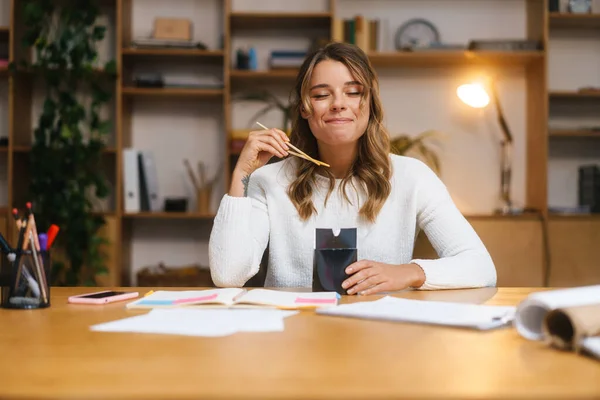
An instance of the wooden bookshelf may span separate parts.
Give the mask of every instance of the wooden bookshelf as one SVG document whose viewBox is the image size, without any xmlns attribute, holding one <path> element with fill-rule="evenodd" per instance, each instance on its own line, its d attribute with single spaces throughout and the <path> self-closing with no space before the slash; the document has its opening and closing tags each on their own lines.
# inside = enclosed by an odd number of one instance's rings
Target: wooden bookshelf
<svg viewBox="0 0 600 400">
<path fill-rule="evenodd" d="M 128 96 L 155 96 L 178 97 L 214 98 L 215 97 L 219 97 L 223 95 L 223 89 L 212 89 L 190 88 L 152 88 L 130 87 L 122 87 L 122 94 Z"/>
<path fill-rule="evenodd" d="M 553 12 L 549 14 L 549 20 L 550 28 L 555 29 L 600 29 L 600 14 L 581 14 L 561 13 Z"/>
<path fill-rule="evenodd" d="M 106 149 L 106 163 L 110 172 L 114 201 L 112 209 L 100 213 L 110 219 L 111 260 L 116 260 L 110 273 L 110 284 L 127 284 L 126 276 L 132 264 L 131 248 L 136 239 L 134 227 L 142 221 L 158 220 L 160 224 L 170 221 L 211 221 L 215 215 L 211 213 L 183 212 L 151 212 L 125 213 L 123 201 L 123 149 L 136 146 L 132 127 L 138 99 L 157 98 L 166 103 L 173 99 L 199 99 L 223 108 L 215 117 L 224 137 L 221 158 L 226 161 L 224 169 L 225 182 L 219 182 L 220 186 L 227 188 L 231 171 L 228 161 L 237 154 L 230 149 L 232 126 L 232 96 L 243 86 L 255 83 L 289 87 L 296 77 L 297 69 L 248 71 L 232 69 L 236 49 L 235 36 L 268 37 L 275 31 L 285 31 L 296 37 L 307 32 L 309 37 L 333 37 L 332 22 L 344 13 L 344 0 L 327 0 L 328 10 L 316 12 L 249 12 L 232 10 L 233 0 L 216 0 L 219 21 L 215 35 L 222 36 L 222 48 L 201 49 L 143 48 L 133 46 L 133 0 L 103 0 L 103 4 L 115 14 L 114 46 L 119 75 L 115 88 L 115 122 L 114 145 Z M 556 28 L 600 28 L 600 17 L 596 15 L 548 14 L 546 1 L 524 0 L 526 38 L 541 40 L 544 51 L 493 51 L 443 50 L 404 52 L 369 52 L 370 59 L 376 68 L 404 68 L 419 71 L 423 67 L 447 68 L 482 67 L 494 69 L 513 68 L 523 71 L 526 84 L 525 165 L 526 207 L 540 210 L 539 214 L 504 215 L 466 214 L 467 218 L 479 226 L 491 226 L 492 247 L 498 245 L 499 231 L 508 226 L 517 232 L 523 224 L 529 226 L 526 240 L 541 242 L 540 219 L 548 221 L 548 142 L 554 138 L 588 138 L 597 137 L 595 132 L 576 130 L 548 130 L 548 99 L 600 99 L 600 92 L 548 91 L 548 30 Z M 225 86 L 221 89 L 195 88 L 143 88 L 130 86 L 133 64 L 151 66 L 155 63 L 190 63 L 199 69 L 206 65 L 216 66 Z M 11 83 L 9 109 L 11 146 L 0 149 L 8 163 L 8 202 L 6 215 L 24 188 L 14 178 L 27 156 L 31 139 L 22 135 L 31 134 L 31 126 L 23 127 L 18 121 L 31 121 L 31 99 L 21 88 L 29 83 L 26 78 Z M 8 36 L 12 47 L 16 45 L 18 36 L 11 27 L 0 27 L 0 36 Z M 382 2 L 388 8 L 403 8 L 403 2 Z M 587 215 L 577 217 L 582 224 L 599 217 Z M 373 13 L 385 17 L 385 9 Z M 203 3 L 199 0 L 196 7 L 201 8 Z M 560 218 L 551 214 L 552 219 Z"/>
<path fill-rule="evenodd" d="M 369 57 L 374 66 L 379 67 L 417 67 L 436 66 L 473 65 L 510 66 L 510 65 L 525 66 L 533 62 L 543 60 L 545 54 L 541 51 L 528 52 L 530 51 L 516 52 L 478 51 L 470 51 L 422 50 L 424 51 L 406 52 L 369 53 Z"/>
</svg>

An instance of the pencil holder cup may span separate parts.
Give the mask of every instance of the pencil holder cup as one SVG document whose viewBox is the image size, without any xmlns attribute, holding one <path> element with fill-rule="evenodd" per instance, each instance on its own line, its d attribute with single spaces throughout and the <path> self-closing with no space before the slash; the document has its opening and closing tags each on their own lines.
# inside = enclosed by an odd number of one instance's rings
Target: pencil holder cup
<svg viewBox="0 0 600 400">
<path fill-rule="evenodd" d="M 51 266 L 50 254 L 46 251 L 33 252 L 29 250 L 19 250 L 14 253 L 6 254 L 2 254 L 2 275 L 4 278 L 2 284 L 1 305 L 3 308 L 20 309 L 30 309 L 45 308 L 50 306 L 50 286 L 48 282 Z"/>
<path fill-rule="evenodd" d="M 211 186 L 205 186 L 197 191 L 197 209 L 198 213 L 205 214 L 209 214 L 210 212 L 211 192 L 212 194 Z"/>
</svg>

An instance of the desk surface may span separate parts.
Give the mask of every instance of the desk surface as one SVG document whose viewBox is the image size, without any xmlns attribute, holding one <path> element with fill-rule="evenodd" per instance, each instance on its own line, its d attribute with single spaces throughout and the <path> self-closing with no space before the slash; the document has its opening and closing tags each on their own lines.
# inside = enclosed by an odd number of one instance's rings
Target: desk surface
<svg viewBox="0 0 600 400">
<path fill-rule="evenodd" d="M 526 341 L 511 328 L 485 332 L 420 325 L 319 316 L 307 311 L 286 319 L 284 333 L 241 333 L 221 338 L 206 338 L 142 334 L 91 332 L 88 326 L 138 314 L 140 310 L 125 310 L 122 303 L 99 306 L 71 305 L 66 302 L 68 295 L 89 292 L 89 288 L 52 288 L 52 307 L 45 310 L 0 310 L 0 398 L 140 398 L 243 398 L 262 399 L 309 398 L 313 399 L 444 398 L 600 398 L 600 362 L 582 356 L 550 349 L 541 343 Z M 488 289 L 432 292 L 402 292 L 398 297 L 504 305 L 515 305 L 533 290 L 524 288 Z M 343 302 L 378 299 L 382 296 L 344 298 Z M 138 288 L 142 295 L 148 289 Z"/>
</svg>

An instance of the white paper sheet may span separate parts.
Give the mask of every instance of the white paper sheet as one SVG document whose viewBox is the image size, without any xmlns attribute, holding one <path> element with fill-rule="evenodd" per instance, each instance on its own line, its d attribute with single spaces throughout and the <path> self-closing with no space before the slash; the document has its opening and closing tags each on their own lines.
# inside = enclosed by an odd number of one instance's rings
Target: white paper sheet
<svg viewBox="0 0 600 400">
<path fill-rule="evenodd" d="M 375 301 L 354 303 L 331 308 L 317 310 L 317 314 L 336 316 L 386 320 L 451 326 L 485 330 L 496 328 L 505 325 L 511 321 L 516 307 L 477 305 L 471 304 L 404 299 L 387 296 Z"/>
<path fill-rule="evenodd" d="M 290 311 L 270 309 L 189 309 L 155 309 L 144 315 L 136 316 L 96 325 L 90 327 L 91 331 L 114 332 L 127 332 L 216 337 L 229 335 L 239 332 L 280 332 L 284 330 L 284 318 L 295 315 L 298 311 Z"/>
<path fill-rule="evenodd" d="M 600 359 L 600 336 L 596 336 L 598 337 L 589 337 L 583 340 L 582 339 L 581 345 L 583 349 L 584 349 L 592 355 L 597 358 Z"/>
<path fill-rule="evenodd" d="M 520 335 L 531 340 L 541 340 L 544 338 L 543 329 L 543 321 L 548 312 L 554 309 L 600 303 L 600 285 L 587 286 L 536 292 L 528 296 L 517 307 L 515 318 L 515 326 Z"/>
</svg>

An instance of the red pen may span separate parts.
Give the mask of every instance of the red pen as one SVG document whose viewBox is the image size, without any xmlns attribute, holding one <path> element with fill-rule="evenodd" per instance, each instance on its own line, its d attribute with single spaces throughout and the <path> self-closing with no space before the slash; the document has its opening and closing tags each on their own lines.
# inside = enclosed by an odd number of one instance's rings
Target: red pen
<svg viewBox="0 0 600 400">
<path fill-rule="evenodd" d="M 56 237 L 59 231 L 60 230 L 58 226 L 54 224 L 52 224 L 49 228 L 47 234 L 47 243 L 46 250 L 50 249 L 50 248 Z"/>
</svg>

